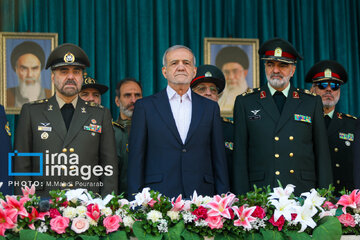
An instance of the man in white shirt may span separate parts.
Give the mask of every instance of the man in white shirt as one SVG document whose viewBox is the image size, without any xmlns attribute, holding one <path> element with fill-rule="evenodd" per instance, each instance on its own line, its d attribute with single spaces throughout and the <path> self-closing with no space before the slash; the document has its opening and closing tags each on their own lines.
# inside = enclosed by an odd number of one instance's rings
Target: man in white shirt
<svg viewBox="0 0 360 240">
<path fill-rule="evenodd" d="M 138 100 L 135 105 L 129 142 L 128 185 L 129 195 L 139 192 L 142 188 L 147 187 L 159 191 L 170 198 L 181 194 L 185 197 L 189 197 L 196 190 L 198 194 L 211 195 L 225 193 L 229 190 L 228 183 L 227 165 L 224 151 L 220 117 L 217 103 L 193 93 L 190 88 L 190 82 L 196 76 L 195 58 L 191 50 L 183 45 L 176 45 L 166 50 L 163 57 L 163 66 L 162 71 L 163 75 L 169 82 L 167 88 L 154 95 Z"/>
</svg>

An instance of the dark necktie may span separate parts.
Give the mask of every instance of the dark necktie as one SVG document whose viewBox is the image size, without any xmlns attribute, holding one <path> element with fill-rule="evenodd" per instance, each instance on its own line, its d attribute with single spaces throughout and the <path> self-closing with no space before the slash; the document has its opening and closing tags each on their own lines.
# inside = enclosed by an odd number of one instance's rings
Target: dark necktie
<svg viewBox="0 0 360 240">
<path fill-rule="evenodd" d="M 273 98 L 278 109 L 280 113 L 281 114 L 283 107 L 285 103 L 286 99 L 285 95 L 280 91 L 276 91 L 274 95 L 273 94 Z"/>
<path fill-rule="evenodd" d="M 73 116 L 74 110 L 74 108 L 72 104 L 70 103 L 66 104 L 63 104 L 65 105 L 61 108 L 61 112 L 67 129 L 68 130 Z"/>
<path fill-rule="evenodd" d="M 326 127 L 328 130 L 329 125 L 331 121 L 331 120 L 330 116 L 326 115 L 324 116 L 325 120 Z"/>
</svg>

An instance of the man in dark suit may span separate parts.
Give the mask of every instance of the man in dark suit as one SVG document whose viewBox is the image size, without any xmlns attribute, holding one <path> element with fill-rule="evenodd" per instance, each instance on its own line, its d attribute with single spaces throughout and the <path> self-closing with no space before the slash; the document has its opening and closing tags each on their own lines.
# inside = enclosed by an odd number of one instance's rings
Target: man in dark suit
<svg viewBox="0 0 360 240">
<path fill-rule="evenodd" d="M 191 50 L 185 46 L 177 45 L 168 49 L 163 56 L 163 64 L 162 73 L 168 81 L 167 88 L 154 95 L 136 101 L 132 122 L 129 142 L 128 187 L 129 196 L 140 191 L 145 187 L 149 187 L 171 197 L 181 194 L 185 197 L 189 197 L 196 190 L 198 194 L 211 195 L 225 193 L 229 190 L 228 185 L 227 165 L 224 151 L 219 109 L 217 103 L 193 93 L 190 88 L 190 82 L 196 75 L 195 58 Z"/>
<path fill-rule="evenodd" d="M 52 72 L 51 77 L 57 93 L 49 99 L 41 100 L 26 104 L 22 108 L 15 137 L 15 148 L 18 152 L 33 153 L 42 153 L 44 157 L 42 174 L 39 157 L 28 158 L 19 156 L 15 157 L 14 172 L 23 175 L 18 180 L 28 180 L 39 183 L 36 189 L 38 195 L 48 197 L 48 192 L 53 189 L 76 188 L 85 188 L 96 193 L 107 194 L 113 191 L 117 192 L 117 179 L 118 167 L 113 129 L 111 122 L 111 115 L 109 110 L 98 104 L 84 101 L 78 97 L 83 81 L 83 70 L 90 65 L 87 55 L 79 46 L 66 43 L 53 50 L 47 61 L 46 68 L 51 67 Z M 39 176 L 28 177 L 33 173 L 40 173 Z M 18 187 L 16 193 L 21 193 Z"/>
<path fill-rule="evenodd" d="M 332 181 L 331 163 L 326 134 L 326 130 L 323 118 L 321 97 L 312 95 L 309 91 L 297 89 L 290 84 L 290 78 L 294 75 L 296 67 L 296 60 L 303 58 L 288 41 L 277 38 L 265 42 L 258 51 L 265 61 L 265 71 L 268 83 L 257 90 L 250 90 L 237 97 L 234 108 L 235 136 L 234 162 L 233 171 L 234 178 L 233 189 L 236 193 L 244 193 L 250 190 L 254 184 L 260 187 L 269 185 L 273 187 L 278 186 L 277 179 L 284 185 L 291 184 L 296 186 L 296 193 L 307 191 L 315 187 L 327 187 Z"/>
<path fill-rule="evenodd" d="M 4 108 L 1 104 L 0 107 L 0 158 L 1 162 L 0 175 L 0 192 L 2 192 L 4 196 L 7 195 L 12 195 L 13 191 L 12 185 L 8 183 L 13 179 L 9 176 L 8 169 L 8 154 L 11 150 L 11 140 L 10 138 L 11 134 L 9 126 L 4 109 Z"/>
<path fill-rule="evenodd" d="M 344 188 L 347 190 L 354 190 L 353 165 L 353 152 L 354 134 L 356 122 L 356 118 L 348 114 L 344 114 L 337 111 L 335 108 L 340 98 L 340 87 L 347 82 L 348 77 L 346 71 L 340 63 L 330 60 L 324 60 L 315 64 L 308 72 L 306 76 L 306 82 L 313 83 L 311 90 L 321 97 L 323 105 L 325 124 L 327 128 L 327 132 L 332 163 L 333 176 L 335 189 L 335 193 L 339 196 L 338 192 Z"/>
</svg>

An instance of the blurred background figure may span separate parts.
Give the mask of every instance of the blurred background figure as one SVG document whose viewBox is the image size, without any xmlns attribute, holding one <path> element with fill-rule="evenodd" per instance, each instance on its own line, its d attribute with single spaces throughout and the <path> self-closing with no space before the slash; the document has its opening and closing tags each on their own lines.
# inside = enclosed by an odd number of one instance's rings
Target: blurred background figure
<svg viewBox="0 0 360 240">
<path fill-rule="evenodd" d="M 93 102 L 98 103 L 96 104 L 101 104 L 101 96 L 105 93 L 107 92 L 108 88 L 107 86 L 97 83 L 95 79 L 87 75 L 87 73 L 85 73 L 84 76 L 84 82 L 82 86 L 81 90 L 79 94 L 80 98 L 84 100 L 84 101 Z"/>
</svg>

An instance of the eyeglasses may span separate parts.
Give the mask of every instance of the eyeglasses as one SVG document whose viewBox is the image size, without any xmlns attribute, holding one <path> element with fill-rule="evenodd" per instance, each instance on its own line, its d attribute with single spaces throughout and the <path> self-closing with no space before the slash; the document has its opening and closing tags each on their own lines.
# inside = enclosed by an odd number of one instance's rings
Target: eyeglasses
<svg viewBox="0 0 360 240">
<path fill-rule="evenodd" d="M 340 88 L 340 84 L 339 83 L 331 82 L 318 82 L 320 83 L 316 83 L 317 87 L 322 90 L 326 89 L 330 84 L 330 86 L 331 90 L 335 91 L 339 89 Z"/>
<path fill-rule="evenodd" d="M 206 89 L 209 89 L 212 95 L 213 94 L 218 94 L 218 90 L 219 91 L 217 87 L 211 86 L 210 87 L 202 85 L 200 85 L 198 86 L 193 89 L 195 92 L 204 93 L 208 90 Z"/>
</svg>

